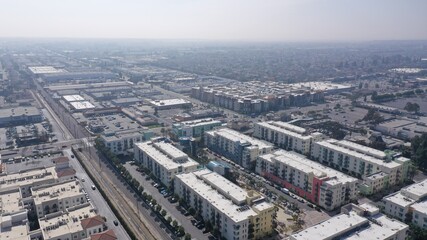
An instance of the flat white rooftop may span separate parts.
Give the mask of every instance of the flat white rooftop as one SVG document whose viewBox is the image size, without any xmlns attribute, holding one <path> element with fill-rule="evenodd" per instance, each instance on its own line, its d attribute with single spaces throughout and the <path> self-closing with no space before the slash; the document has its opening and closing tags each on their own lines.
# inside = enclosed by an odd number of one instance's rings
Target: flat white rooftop
<svg viewBox="0 0 427 240">
<path fill-rule="evenodd" d="M 19 191 L 19 189 L 15 189 L 11 190 L 5 191 L 0 192 L 0 216 L 7 213 L 12 213 L 20 211 L 23 209 L 23 205 L 21 205 L 21 199 L 22 197 Z"/>
<path fill-rule="evenodd" d="M 149 142 L 137 143 L 134 145 L 139 149 L 144 152 L 160 165 L 169 171 L 176 169 L 180 166 L 184 167 L 188 167 L 200 165 L 197 162 L 190 158 L 184 153 L 170 144 L 161 142 L 155 143 L 148 141 Z"/>
<path fill-rule="evenodd" d="M 380 159 L 384 159 L 386 156 L 386 154 L 382 151 L 372 148 L 368 147 L 352 142 L 345 140 L 340 140 L 342 141 L 338 141 L 334 144 L 341 146 L 369 155 Z"/>
<path fill-rule="evenodd" d="M 355 178 L 333 169 L 325 166 L 317 162 L 309 160 L 304 156 L 296 153 L 283 150 L 278 150 L 272 153 L 260 156 L 260 158 L 265 159 L 269 161 L 274 164 L 273 162 L 276 161 L 280 162 L 285 165 L 291 166 L 291 167 L 299 170 L 307 174 L 311 173 L 318 178 L 323 178 L 327 177 L 330 179 L 326 181 L 330 183 L 330 184 L 339 183 L 357 182 L 359 180 Z"/>
<path fill-rule="evenodd" d="M 408 225 L 394 219 L 388 218 L 387 216 L 380 214 L 373 217 L 378 224 L 370 223 L 369 227 L 363 229 L 359 231 L 353 233 L 349 236 L 342 239 L 355 240 L 379 239 L 394 239 L 390 237 L 393 237 L 399 232 L 409 228 Z"/>
<path fill-rule="evenodd" d="M 242 211 L 239 211 L 240 206 L 236 205 L 229 199 L 228 199 L 218 191 L 210 186 L 201 179 L 197 177 L 197 174 L 209 173 L 205 170 L 199 170 L 204 172 L 197 173 L 198 171 L 190 173 L 186 173 L 177 175 L 176 177 L 187 186 L 192 189 L 195 193 L 204 199 L 208 202 L 215 208 L 231 219 L 236 223 L 246 220 L 250 217 L 258 214 L 250 208 L 246 209 Z"/>
<path fill-rule="evenodd" d="M 386 162 L 381 159 L 376 158 L 353 150 L 349 148 L 338 145 L 336 145 L 337 140 L 330 139 L 325 141 L 318 142 L 314 143 L 317 144 L 325 148 L 331 149 L 337 152 L 338 152 L 358 158 L 370 163 L 374 164 L 388 168 L 395 168 L 400 166 L 400 164 L 394 161 Z"/>
<path fill-rule="evenodd" d="M 411 206 L 415 211 L 422 213 L 427 215 L 427 201 L 423 201 L 423 202 L 416 203 Z"/>
<path fill-rule="evenodd" d="M 58 69 L 52 66 L 36 66 L 34 67 L 29 67 L 29 69 L 32 73 L 37 74 L 45 74 L 58 73 L 67 72 L 63 69 Z"/>
<path fill-rule="evenodd" d="M 308 136 L 302 135 L 301 131 L 296 132 L 287 128 L 280 127 L 280 125 L 276 124 L 274 124 L 278 122 L 259 122 L 261 123 L 256 123 L 257 125 L 270 129 L 274 131 L 283 133 L 290 136 L 304 140 L 308 140 L 312 137 L 310 136 Z M 305 133 L 305 128 L 304 131 Z"/>
<path fill-rule="evenodd" d="M 341 214 L 336 216 L 316 225 L 299 232 L 290 236 L 292 240 L 311 240 L 315 239 L 318 240 L 327 239 L 331 239 L 340 235 L 346 232 L 350 229 L 355 228 L 361 226 L 365 224 L 369 224 L 369 221 L 365 218 L 358 215 L 354 212 L 350 212 L 350 214 Z"/>
<path fill-rule="evenodd" d="M 404 207 L 408 207 L 412 204 L 415 203 L 415 200 L 406 196 L 404 196 L 400 191 L 396 193 L 383 198 L 385 199 L 383 200 L 389 201 L 397 205 L 406 208 Z"/>
<path fill-rule="evenodd" d="M 258 148 L 263 149 L 272 149 L 273 147 L 270 143 L 256 139 L 254 138 L 228 128 L 223 128 L 219 129 L 207 132 L 206 133 L 220 136 L 234 142 L 247 143 L 249 143 L 254 146 L 258 146 Z"/>
<path fill-rule="evenodd" d="M 20 173 L 15 173 L 0 177 L 0 189 L 12 188 L 33 184 L 38 182 L 39 181 L 45 181 L 51 179 L 56 179 L 57 177 L 56 170 L 55 172 L 55 167 L 51 167 L 47 168 L 35 169 L 30 170 Z"/>
<path fill-rule="evenodd" d="M 84 101 L 85 99 L 80 95 L 64 95 L 63 97 L 66 101 L 70 102 L 79 101 Z"/>
<path fill-rule="evenodd" d="M 78 101 L 74 102 L 70 102 L 71 106 L 77 110 L 90 109 L 92 109 L 96 107 L 91 103 L 88 101 Z"/>
<path fill-rule="evenodd" d="M 184 99 L 166 99 L 164 100 L 156 100 L 150 101 L 151 104 L 155 106 L 161 107 L 162 106 L 170 106 L 186 104 L 188 104 L 192 103 Z"/>
<path fill-rule="evenodd" d="M 401 189 L 402 194 L 409 197 L 413 198 L 414 200 L 418 200 L 423 197 L 427 196 L 427 179 L 418 183 L 413 184 Z"/>
<path fill-rule="evenodd" d="M 215 120 L 211 118 L 207 118 L 203 119 L 199 119 L 190 121 L 181 122 L 176 124 L 177 126 L 181 126 L 194 127 L 207 125 L 216 124 L 221 124 L 221 121 Z"/>
<path fill-rule="evenodd" d="M 58 183 L 40 187 L 34 188 L 32 190 L 32 196 L 33 194 L 35 204 L 41 204 L 44 202 L 49 201 L 53 199 L 61 199 L 79 196 L 83 194 L 82 189 L 78 183 L 77 181 L 70 181 L 68 182 Z"/>
</svg>

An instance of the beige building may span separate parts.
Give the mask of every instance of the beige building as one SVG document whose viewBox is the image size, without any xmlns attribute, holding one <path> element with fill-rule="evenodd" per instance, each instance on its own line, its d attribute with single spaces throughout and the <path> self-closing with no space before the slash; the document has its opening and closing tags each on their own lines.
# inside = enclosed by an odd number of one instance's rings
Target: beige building
<svg viewBox="0 0 427 240">
<path fill-rule="evenodd" d="M 83 204 L 87 202 L 85 195 L 78 181 L 71 180 L 64 182 L 51 184 L 32 188 L 32 194 L 34 202 L 34 206 L 37 214 L 39 218 L 41 218 L 48 214 L 55 213 L 53 212 L 63 211 L 71 207 L 78 205 Z"/>
<path fill-rule="evenodd" d="M 272 224 L 275 212 L 274 205 L 265 202 L 261 196 L 251 191 L 249 192 L 232 183 L 220 175 L 207 169 L 204 169 L 193 172 L 180 174 L 175 177 L 175 192 L 191 207 L 197 210 L 205 221 L 209 221 L 214 227 L 218 229 L 222 237 L 226 239 L 259 239 L 273 232 Z"/>
</svg>

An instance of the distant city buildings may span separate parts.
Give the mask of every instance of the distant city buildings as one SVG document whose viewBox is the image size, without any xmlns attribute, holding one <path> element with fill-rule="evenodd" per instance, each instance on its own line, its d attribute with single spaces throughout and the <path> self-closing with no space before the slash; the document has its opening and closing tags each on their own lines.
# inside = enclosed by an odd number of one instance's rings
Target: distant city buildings
<svg viewBox="0 0 427 240">
<path fill-rule="evenodd" d="M 246 135 L 230 129 L 226 128 L 222 128 L 216 130 L 205 132 L 205 145 L 211 150 L 228 158 L 243 167 L 249 169 L 254 169 L 256 164 L 256 160 L 258 156 L 269 153 L 273 150 L 273 145 L 267 142 L 250 137 Z"/>
<path fill-rule="evenodd" d="M 214 85 L 207 87 L 192 87 L 191 97 L 222 107 L 246 114 L 259 113 L 288 108 L 292 106 L 302 106 L 310 104 L 312 102 L 318 102 L 323 100 L 325 94 L 334 94 L 345 91 L 349 91 L 353 88 L 350 86 L 326 82 L 308 82 L 304 83 L 288 84 L 277 82 L 268 82 L 252 81 L 236 83 L 232 86 Z"/>
<path fill-rule="evenodd" d="M 186 173 L 194 171 L 199 167 L 199 163 L 198 163 L 192 159 L 186 154 L 172 145 L 171 143 L 164 142 L 160 140 L 154 140 L 150 141 L 141 143 L 135 143 L 134 153 L 134 157 L 137 162 L 141 164 L 146 168 L 150 170 L 152 174 L 162 182 L 166 186 L 170 186 L 174 177 L 178 174 L 182 173 Z"/>
<path fill-rule="evenodd" d="M 223 238 L 228 239 L 258 239 L 264 237 L 273 232 L 273 220 L 275 212 L 275 206 L 267 202 L 259 195 L 251 191 L 247 191 L 232 183 L 218 174 L 206 169 L 202 170 L 180 174 L 175 177 L 175 192 L 191 207 L 195 209 L 202 217 L 204 221 L 209 221 L 216 230 L 217 228 Z"/>
</svg>

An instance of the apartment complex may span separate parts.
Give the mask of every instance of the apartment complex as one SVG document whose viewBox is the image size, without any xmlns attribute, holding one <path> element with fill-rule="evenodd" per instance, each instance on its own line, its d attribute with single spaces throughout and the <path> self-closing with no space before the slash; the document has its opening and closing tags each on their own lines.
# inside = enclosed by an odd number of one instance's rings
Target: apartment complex
<svg viewBox="0 0 427 240">
<path fill-rule="evenodd" d="M 410 166 L 410 158 L 387 156 L 384 152 L 345 140 L 335 140 L 331 139 L 325 141 L 313 142 L 312 146 L 311 155 L 312 159 L 320 162 L 323 164 L 339 170 L 345 173 L 359 177 L 364 179 L 364 183 L 361 187 L 363 192 L 370 193 L 383 189 L 383 188 L 401 183 L 407 179 Z"/>
<path fill-rule="evenodd" d="M 45 215 L 60 211 L 62 211 L 74 206 L 86 203 L 87 201 L 83 190 L 77 181 L 73 180 L 69 180 L 69 181 L 34 187 L 31 190 L 35 208 L 37 216 L 40 218 L 44 217 Z"/>
<path fill-rule="evenodd" d="M 141 164 L 148 169 L 166 186 L 170 186 L 171 182 L 174 178 L 176 174 L 182 173 L 186 173 L 191 172 L 197 170 L 199 164 L 183 152 L 175 147 L 170 143 L 159 140 L 150 141 L 141 143 L 136 143 L 134 150 L 134 157 L 137 162 Z"/>
<path fill-rule="evenodd" d="M 222 128 L 216 130 L 210 131 L 205 133 L 205 144 L 209 149 L 222 155 L 230 159 L 241 166 L 248 169 L 253 169 L 256 164 L 256 160 L 259 155 L 270 153 L 273 149 L 273 145 L 267 142 L 250 137 L 246 135 L 230 129 L 226 128 Z"/>
<path fill-rule="evenodd" d="M 149 140 L 153 136 L 153 132 L 149 131 L 139 130 L 141 131 L 131 130 L 125 130 L 127 131 L 111 132 L 106 132 L 102 134 L 100 138 L 103 143 L 110 151 L 116 154 L 127 154 L 131 151 L 133 151 L 134 145 L 135 143 Z"/>
<path fill-rule="evenodd" d="M 203 136 L 204 132 L 212 130 L 214 128 L 222 125 L 221 121 L 215 120 L 211 118 L 206 118 L 204 119 L 199 119 L 191 121 L 182 122 L 173 124 L 172 129 L 173 133 L 179 138 L 184 137 L 195 138 L 199 138 Z"/>
<path fill-rule="evenodd" d="M 175 192 L 191 207 L 197 210 L 205 221 L 209 221 L 214 227 L 218 229 L 222 237 L 226 239 L 259 239 L 273 232 L 272 224 L 273 222 L 273 215 L 275 214 L 274 205 L 265 202 L 263 198 L 253 192 L 249 192 L 232 183 L 218 174 L 206 169 L 193 172 L 180 174 L 175 177 Z"/>
<path fill-rule="evenodd" d="M 260 175 L 275 182 L 280 185 L 288 189 L 302 197 L 328 210 L 333 210 L 349 202 L 357 197 L 357 191 L 358 179 L 354 178 L 316 162 L 311 161 L 304 156 L 293 152 L 288 152 L 283 150 L 279 150 L 269 154 L 259 156 L 257 161 L 256 172 Z"/>
<path fill-rule="evenodd" d="M 401 222 L 389 218 L 381 213 L 377 207 L 369 204 L 363 204 L 359 205 L 349 204 L 350 205 L 343 206 L 340 214 L 318 224 L 303 230 L 290 236 L 290 240 L 329 240 L 333 239 L 358 240 L 374 239 L 389 240 L 402 240 L 406 239 L 409 226 Z"/>
<path fill-rule="evenodd" d="M 311 154 L 310 153 L 311 147 L 312 142 L 323 140 L 324 138 L 323 134 L 317 132 L 309 134 L 305 129 L 285 122 L 277 121 L 270 121 L 268 122 L 259 122 L 255 124 L 254 128 L 254 132 L 253 136 L 270 142 L 283 149 L 290 150 L 307 155 Z"/>
<path fill-rule="evenodd" d="M 383 202 L 385 207 L 384 210 L 385 213 L 398 219 L 402 221 L 411 221 L 420 227 L 427 228 L 427 180 L 417 183 L 411 185 L 406 187 L 395 193 L 389 195 L 383 198 Z"/>
<path fill-rule="evenodd" d="M 301 106 L 309 104 L 311 102 L 318 102 L 323 101 L 325 94 L 334 93 L 351 90 L 351 86 L 344 85 L 327 82 L 311 82 L 288 84 L 278 82 L 250 81 L 251 82 L 233 83 L 233 86 L 213 85 L 206 87 L 192 87 L 191 96 L 202 101 L 210 103 L 238 112 L 247 114 L 256 113 L 260 113 L 273 110 L 277 110 L 287 108 L 293 106 Z"/>
</svg>

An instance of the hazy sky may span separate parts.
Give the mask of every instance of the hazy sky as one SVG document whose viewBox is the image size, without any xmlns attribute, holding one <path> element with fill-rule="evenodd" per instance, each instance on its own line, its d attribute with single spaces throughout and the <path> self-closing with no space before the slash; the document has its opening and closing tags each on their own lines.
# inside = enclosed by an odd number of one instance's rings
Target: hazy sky
<svg viewBox="0 0 427 240">
<path fill-rule="evenodd" d="M 309 41 L 384 40 L 427 39 L 427 0 L 153 0 L 149 1 L 145 0 L 0 0 L 0 37 L 73 37 L 82 38 L 134 38 L 157 39 L 198 39 L 221 40 L 275 41 Z"/>
</svg>

